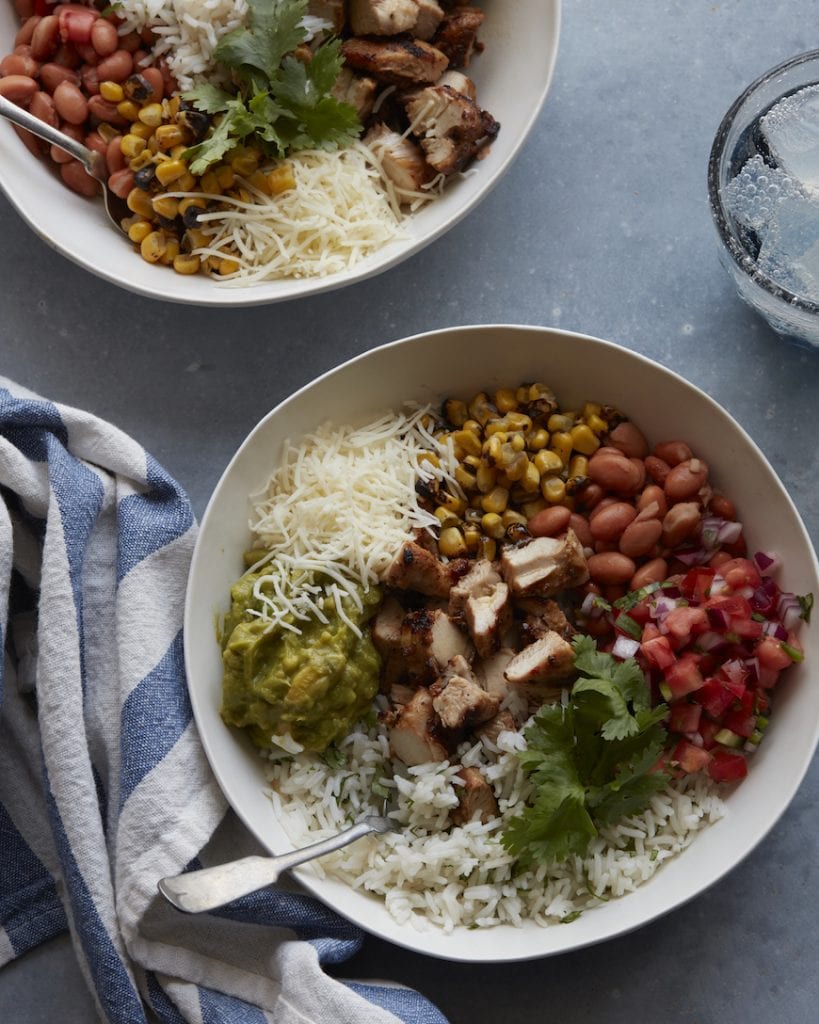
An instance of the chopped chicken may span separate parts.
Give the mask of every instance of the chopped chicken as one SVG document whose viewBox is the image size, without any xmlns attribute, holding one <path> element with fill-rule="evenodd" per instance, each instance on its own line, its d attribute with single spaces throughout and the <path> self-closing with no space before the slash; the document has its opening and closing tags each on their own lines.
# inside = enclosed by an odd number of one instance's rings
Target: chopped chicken
<svg viewBox="0 0 819 1024">
<path fill-rule="evenodd" d="M 342 54 L 348 65 L 353 68 L 371 75 L 381 81 L 400 86 L 407 86 L 435 82 L 447 68 L 448 60 L 443 53 L 424 41 L 406 35 L 393 38 L 379 39 L 370 37 L 346 39 L 342 45 Z"/>
<path fill-rule="evenodd" d="M 498 712 L 495 716 L 476 729 L 475 733 L 477 737 L 492 744 L 496 744 L 499 736 L 501 732 L 508 731 L 516 732 L 519 726 L 518 722 L 510 710 L 504 709 Z"/>
<path fill-rule="evenodd" d="M 392 712 L 387 718 L 389 744 L 393 755 L 409 766 L 445 760 L 449 754 L 447 739 L 441 732 L 433 706 L 433 698 L 426 688 L 420 687 L 416 691 L 411 700 L 396 711 Z"/>
<path fill-rule="evenodd" d="M 582 546 L 573 530 L 569 528 L 562 538 L 538 537 L 521 546 L 505 548 L 501 556 L 501 571 L 514 596 L 529 596 L 550 597 L 563 590 L 578 586 L 588 580 L 588 569 Z"/>
<path fill-rule="evenodd" d="M 439 678 L 448 682 L 452 677 L 459 676 L 479 685 L 480 683 L 473 671 L 471 665 L 463 655 L 456 654 L 442 670 Z"/>
<path fill-rule="evenodd" d="M 505 671 L 506 679 L 513 685 L 536 683 L 541 684 L 557 685 L 574 672 L 574 653 L 571 645 L 557 633 L 550 631 L 515 655 L 510 661 Z"/>
<path fill-rule="evenodd" d="M 484 558 L 474 562 L 470 571 L 455 584 L 450 591 L 449 612 L 451 617 L 464 621 L 480 657 L 487 657 L 500 646 L 501 640 L 512 618 L 509 589 L 494 565 Z"/>
<path fill-rule="evenodd" d="M 517 609 L 525 613 L 523 622 L 521 626 L 521 639 L 527 643 L 539 639 L 549 631 L 554 631 L 568 641 L 573 637 L 575 630 L 558 604 L 552 598 L 524 598 L 517 602 Z"/>
<path fill-rule="evenodd" d="M 460 676 L 453 676 L 447 680 L 442 677 L 430 687 L 429 691 L 433 698 L 433 707 L 443 726 L 449 730 L 465 730 L 490 719 L 498 712 L 499 702 L 497 698 L 489 695 L 477 682 Z"/>
<path fill-rule="evenodd" d="M 390 687 L 388 695 L 391 705 L 404 705 L 410 702 L 415 692 L 416 687 L 401 683 L 393 683 Z"/>
<path fill-rule="evenodd" d="M 360 121 L 365 122 L 370 116 L 374 107 L 378 84 L 374 79 L 361 75 L 356 75 L 349 67 L 342 67 L 331 91 L 334 98 L 353 107 Z"/>
<path fill-rule="evenodd" d="M 416 142 L 399 134 L 381 123 L 370 129 L 362 140 L 373 152 L 379 161 L 384 174 L 400 191 L 408 193 L 416 192 L 432 178 L 433 172 L 427 163 L 422 151 Z"/>
<path fill-rule="evenodd" d="M 483 688 L 492 696 L 497 697 L 499 701 L 503 701 L 507 696 L 509 689 L 509 684 L 505 675 L 505 671 L 510 661 L 515 655 L 515 651 L 508 648 L 503 648 L 487 658 L 484 658 L 476 662 L 474 668 L 475 675 Z"/>
<path fill-rule="evenodd" d="M 452 814 L 452 819 L 455 824 L 463 825 L 475 819 L 485 823 L 499 815 L 499 807 L 492 788 L 477 767 L 470 766 L 461 768 L 458 773 L 463 782 L 463 786 L 459 794 L 459 804 Z"/>
<path fill-rule="evenodd" d="M 475 101 L 477 96 L 477 89 L 473 80 L 459 71 L 452 69 L 445 72 L 439 79 L 437 85 L 445 85 Z"/>
<path fill-rule="evenodd" d="M 462 169 L 486 141 L 495 137 L 499 129 L 498 123 L 468 96 L 447 85 L 431 85 L 408 95 L 405 107 L 414 134 L 418 136 L 427 161 L 435 169 L 446 176 Z"/>
<path fill-rule="evenodd" d="M 433 681 L 456 655 L 469 656 L 473 651 L 468 639 L 441 609 L 423 608 L 407 612 L 395 598 L 388 598 L 372 622 L 372 640 L 383 660 L 382 679 L 386 688 L 397 682 L 423 684 Z"/>
<path fill-rule="evenodd" d="M 321 18 L 331 24 L 330 32 L 334 35 L 340 34 L 345 24 L 345 0 L 308 0 L 307 13 L 312 16 Z"/>
<path fill-rule="evenodd" d="M 354 35 L 394 36 L 403 33 L 409 33 L 419 39 L 428 40 L 433 36 L 444 16 L 444 12 L 435 0 L 349 0 L 349 12 L 351 28 Z"/>
<path fill-rule="evenodd" d="M 427 549 L 412 541 L 406 541 L 384 575 L 383 582 L 389 586 L 406 590 L 411 590 L 432 597 L 448 598 L 453 584 L 453 579 L 447 565 Z"/>
<path fill-rule="evenodd" d="M 453 67 L 468 67 L 477 45 L 477 35 L 484 19 L 483 11 L 470 6 L 459 6 L 444 16 L 432 39 L 434 44 L 444 53 Z"/>
</svg>

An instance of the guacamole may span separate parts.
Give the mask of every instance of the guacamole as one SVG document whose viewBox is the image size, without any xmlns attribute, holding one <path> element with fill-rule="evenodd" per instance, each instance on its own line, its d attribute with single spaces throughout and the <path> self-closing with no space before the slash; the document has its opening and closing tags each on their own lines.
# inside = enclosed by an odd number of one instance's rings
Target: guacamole
<svg viewBox="0 0 819 1024">
<path fill-rule="evenodd" d="M 343 737 L 368 708 L 379 687 L 380 659 L 365 628 L 360 637 L 342 620 L 331 597 L 324 598 L 323 611 L 329 622 L 324 624 L 316 619 L 298 622 L 300 634 L 247 612 L 261 607 L 252 590 L 262 571 L 245 573 L 231 589 L 231 608 L 222 628 L 223 670 L 222 718 L 227 724 L 247 729 L 250 738 L 259 747 L 271 747 L 274 735 L 288 734 L 307 750 L 321 752 L 333 741 Z M 376 612 L 382 596 L 377 588 L 359 592 L 363 607 L 360 611 L 350 597 L 343 601 L 344 614 L 361 629 Z"/>
</svg>

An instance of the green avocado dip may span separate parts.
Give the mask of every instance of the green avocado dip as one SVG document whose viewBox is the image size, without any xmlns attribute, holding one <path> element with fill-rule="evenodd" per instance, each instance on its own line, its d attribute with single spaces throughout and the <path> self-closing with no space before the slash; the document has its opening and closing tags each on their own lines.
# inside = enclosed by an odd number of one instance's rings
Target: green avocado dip
<svg viewBox="0 0 819 1024">
<path fill-rule="evenodd" d="M 368 629 L 362 628 L 376 612 L 382 596 L 377 587 L 358 591 L 361 609 L 350 596 L 341 601 L 345 616 L 363 632 L 361 637 L 341 619 L 333 599 L 325 596 L 322 607 L 327 623 L 314 619 L 298 622 L 299 633 L 248 611 L 260 611 L 263 605 L 254 595 L 254 585 L 265 570 L 246 572 L 231 588 L 231 607 L 221 630 L 223 669 L 222 717 L 226 724 L 246 729 L 253 743 L 265 749 L 274 746 L 274 737 L 287 734 L 307 750 L 320 752 L 348 733 L 366 711 L 379 688 L 380 658 L 372 643 Z M 284 620 L 295 624 L 292 615 Z"/>
</svg>

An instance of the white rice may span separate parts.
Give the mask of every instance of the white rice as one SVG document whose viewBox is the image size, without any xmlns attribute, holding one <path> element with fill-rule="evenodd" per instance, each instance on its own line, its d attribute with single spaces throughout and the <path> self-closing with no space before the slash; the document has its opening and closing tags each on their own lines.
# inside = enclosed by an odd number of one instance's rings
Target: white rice
<svg viewBox="0 0 819 1024">
<path fill-rule="evenodd" d="M 310 753 L 267 763 L 275 814 L 295 846 L 302 846 L 338 832 L 366 813 L 381 813 L 384 802 L 377 790 L 387 788 L 391 794 L 391 815 L 403 827 L 397 832 L 365 838 L 306 866 L 321 878 L 329 875 L 382 898 L 395 921 L 423 930 L 436 927 L 448 932 L 457 926 L 483 927 L 532 921 L 547 926 L 637 889 L 667 860 L 685 848 L 704 827 L 725 815 L 725 806 L 714 783 L 699 774 L 676 781 L 652 799 L 649 809 L 601 832 L 584 855 L 563 864 L 517 873 L 514 859 L 498 841 L 506 822 L 518 813 L 531 788 L 514 753 L 525 744 L 520 733 L 502 732 L 497 746 L 480 742 L 462 744 L 452 761 L 407 768 L 391 761 L 385 731 L 376 726 L 351 733 L 340 745 L 347 761 L 336 769 Z M 477 765 L 493 786 L 501 814 L 485 825 L 477 821 L 449 828 L 449 811 L 458 804 L 457 776 L 460 766 Z"/>
</svg>

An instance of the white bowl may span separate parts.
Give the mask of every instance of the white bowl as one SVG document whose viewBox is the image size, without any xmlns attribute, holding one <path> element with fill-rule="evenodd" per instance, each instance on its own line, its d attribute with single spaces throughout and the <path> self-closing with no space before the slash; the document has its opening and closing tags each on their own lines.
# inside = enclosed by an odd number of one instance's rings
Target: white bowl
<svg viewBox="0 0 819 1024">
<path fill-rule="evenodd" d="M 185 654 L 193 708 L 208 757 L 228 800 L 255 836 L 274 853 L 293 848 L 277 822 L 265 790 L 261 759 L 241 735 L 225 727 L 220 718 L 221 662 L 214 631 L 215 616 L 227 608 L 229 587 L 243 570 L 242 553 L 249 546 L 248 496 L 268 479 L 285 438 L 296 439 L 328 419 L 339 423 L 355 422 L 410 400 L 437 402 L 445 394 L 468 396 L 477 391 L 539 378 L 550 385 L 564 405 L 596 399 L 622 408 L 654 440 L 683 438 L 710 463 L 712 479 L 732 498 L 743 516 L 750 548 L 779 551 L 784 563 L 782 584 L 798 593 L 819 593 L 819 565 L 799 515 L 776 475 L 750 437 L 709 397 L 674 373 L 630 351 L 591 337 L 538 327 L 478 326 L 430 332 L 375 349 L 318 378 L 269 413 L 240 447 L 217 486 L 203 518 L 191 570 L 185 617 Z M 530 924 L 474 930 L 416 932 L 393 921 L 379 900 L 330 880 L 319 880 L 302 869 L 297 877 L 320 899 L 367 930 L 417 952 L 460 961 L 514 961 L 554 954 L 610 938 L 638 927 L 702 892 L 744 858 L 773 826 L 791 800 L 806 771 L 819 737 L 819 688 L 814 684 L 819 657 L 819 628 L 803 628 L 804 663 L 791 667 L 776 693 L 771 726 L 750 764 L 749 776 L 727 797 L 728 815 L 702 832 L 693 844 L 635 892 L 584 913 L 572 923 L 545 928 Z"/>
<path fill-rule="evenodd" d="M 501 131 L 484 158 L 475 164 L 475 172 L 452 182 L 443 196 L 406 222 L 405 238 L 394 241 L 347 272 L 320 278 L 284 279 L 244 288 L 221 286 L 203 275 L 180 276 L 168 268 L 145 264 L 126 239 L 119 237 L 108 221 L 99 201 L 88 201 L 70 192 L 44 162 L 37 161 L 19 141 L 9 124 L 0 120 L 0 186 L 24 219 L 45 242 L 70 259 L 112 283 L 153 298 L 206 306 L 252 306 L 320 293 L 363 280 L 396 265 L 446 232 L 481 201 L 511 164 L 537 118 L 549 88 L 557 54 L 560 24 L 561 0 L 521 0 L 513 4 L 493 0 L 482 5 L 487 16 L 480 34 L 486 49 L 473 60 L 469 70 L 477 84 L 480 103 L 501 123 Z M 12 3 L 0 4 L 0 56 L 11 51 L 18 24 Z"/>
</svg>

